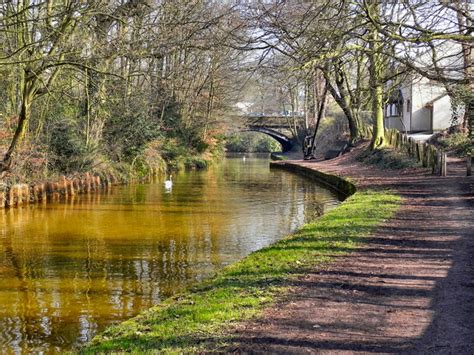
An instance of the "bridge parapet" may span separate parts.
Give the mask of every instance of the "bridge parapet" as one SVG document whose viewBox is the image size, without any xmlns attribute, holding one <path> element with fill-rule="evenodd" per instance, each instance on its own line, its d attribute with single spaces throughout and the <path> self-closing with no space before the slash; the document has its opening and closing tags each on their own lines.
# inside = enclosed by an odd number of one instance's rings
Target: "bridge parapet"
<svg viewBox="0 0 474 355">
<path fill-rule="evenodd" d="M 274 116 L 268 115 L 270 116 L 261 115 L 263 116 L 243 116 L 243 124 L 247 127 L 264 127 L 276 129 L 287 129 L 291 126 L 294 126 L 294 123 L 290 121 L 294 118 L 290 116 Z M 296 125 L 298 127 L 303 127 L 303 120 L 300 116 L 296 116 L 297 120 Z"/>
</svg>

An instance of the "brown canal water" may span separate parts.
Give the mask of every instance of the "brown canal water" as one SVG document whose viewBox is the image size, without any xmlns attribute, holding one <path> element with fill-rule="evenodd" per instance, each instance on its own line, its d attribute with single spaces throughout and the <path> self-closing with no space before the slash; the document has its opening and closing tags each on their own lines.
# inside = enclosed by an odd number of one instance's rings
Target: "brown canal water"
<svg viewBox="0 0 474 355">
<path fill-rule="evenodd" d="M 85 343 L 107 326 L 132 317 L 192 283 L 212 275 L 226 265 L 234 262 L 254 251 L 270 244 L 338 203 L 338 198 L 332 193 L 299 176 L 277 170 L 270 170 L 267 157 L 229 157 L 209 170 L 179 173 L 174 179 L 172 190 L 166 190 L 162 181 L 148 184 L 113 187 L 109 192 L 95 195 L 81 196 L 65 201 L 0 211 L 0 353 L 56 353 L 72 349 Z"/>
</svg>

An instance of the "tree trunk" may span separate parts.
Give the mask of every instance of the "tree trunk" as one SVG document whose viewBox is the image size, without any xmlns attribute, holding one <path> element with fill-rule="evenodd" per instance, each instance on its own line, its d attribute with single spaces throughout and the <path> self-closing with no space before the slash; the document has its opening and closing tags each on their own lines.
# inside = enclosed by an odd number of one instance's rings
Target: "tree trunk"
<svg viewBox="0 0 474 355">
<path fill-rule="evenodd" d="M 462 126 L 469 129 L 469 134 L 472 141 L 473 135 L 473 119 L 474 111 L 473 113 L 474 87 L 473 76 L 474 72 L 473 65 L 473 44 L 466 42 L 461 42 L 464 76 L 470 82 L 467 86 L 468 94 L 465 100 L 465 113 L 462 122 Z M 472 25 L 472 20 L 467 18 L 465 14 L 470 12 L 470 5 L 468 1 L 460 0 L 453 0 L 453 4 L 456 10 L 457 14 L 458 25 L 459 33 L 465 33 Z"/>
<path fill-rule="evenodd" d="M 350 134 L 350 144 L 353 145 L 358 141 L 361 135 L 360 128 L 360 124 L 358 114 L 353 110 L 349 94 L 345 88 L 343 81 L 344 81 L 344 77 L 341 72 L 341 69 L 335 64 L 333 68 L 336 76 L 336 84 L 337 88 L 332 85 L 330 81 L 329 71 L 324 70 L 323 74 L 327 84 L 327 88 L 338 105 L 342 110 L 347 118 Z"/>
<path fill-rule="evenodd" d="M 382 147 L 384 144 L 384 128 L 383 105 L 383 87 L 381 84 L 377 84 L 372 88 L 372 92 L 373 96 L 372 99 L 373 121 L 374 119 L 373 134 L 371 144 L 371 149 L 376 149 Z"/>
<path fill-rule="evenodd" d="M 3 158 L 2 162 L 0 162 L 0 174 L 10 170 L 12 163 L 14 153 L 19 145 L 23 139 L 27 129 L 31 113 L 31 105 L 33 101 L 35 95 L 36 89 L 36 81 L 32 80 L 24 83 L 23 88 L 24 88 L 23 92 L 21 105 L 20 112 L 18 116 L 18 124 L 11 142 L 9 147 Z"/>
<path fill-rule="evenodd" d="M 382 51 L 382 45 L 380 41 L 380 37 L 377 29 L 372 26 L 370 30 L 370 40 L 369 44 L 370 46 L 369 59 L 370 65 L 369 69 L 370 73 L 370 82 L 372 97 L 373 131 L 371 145 L 371 149 L 376 149 L 382 147 L 384 144 L 384 132 L 383 97 L 383 88 L 382 77 L 383 67 L 381 49 Z M 372 13 L 373 18 L 379 18 L 379 4 L 378 0 L 372 0 L 368 6 L 368 11 Z"/>
<path fill-rule="evenodd" d="M 304 124 L 304 128 L 306 132 L 309 132 L 310 125 L 310 116 L 311 112 L 310 107 L 310 94 L 311 90 L 310 86 L 310 82 L 308 78 L 305 78 L 304 85 L 304 113 L 305 111 L 304 116 L 305 117 Z"/>
<path fill-rule="evenodd" d="M 474 58 L 474 46 L 471 44 L 463 48 L 463 52 L 466 51 L 465 56 L 466 77 L 469 81 L 468 88 L 467 102 L 465 104 L 465 124 L 469 132 L 469 136 L 471 141 L 474 145 Z"/>
<path fill-rule="evenodd" d="M 326 112 L 327 96 L 328 89 L 328 85 L 326 84 L 321 98 L 321 102 L 318 110 L 318 114 L 314 132 L 312 139 L 311 146 L 311 158 L 313 158 L 313 154 L 315 149 L 316 143 L 316 139 L 317 133 L 319 129 L 320 123 Z"/>
<path fill-rule="evenodd" d="M 465 104 L 465 109 L 464 126 L 468 129 L 470 140 L 474 145 L 474 59 L 473 61 L 474 53 L 474 49 L 472 44 L 467 47 L 463 47 L 464 56 L 465 64 L 465 75 L 469 82 L 467 89 L 468 93 L 466 97 Z"/>
</svg>

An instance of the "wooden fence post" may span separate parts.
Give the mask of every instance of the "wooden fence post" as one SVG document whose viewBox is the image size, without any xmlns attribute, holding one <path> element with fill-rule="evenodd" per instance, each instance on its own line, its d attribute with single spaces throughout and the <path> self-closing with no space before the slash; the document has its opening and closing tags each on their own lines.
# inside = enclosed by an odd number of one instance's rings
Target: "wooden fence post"
<svg viewBox="0 0 474 355">
<path fill-rule="evenodd" d="M 422 166 L 425 168 L 429 166 L 429 145 L 425 143 L 423 144 L 422 157 Z"/>
<path fill-rule="evenodd" d="M 441 176 L 447 176 L 447 164 L 446 159 L 447 157 L 445 152 L 442 152 L 441 157 Z"/>
<path fill-rule="evenodd" d="M 6 203 L 7 187 L 7 186 L 1 183 L 0 184 L 0 209 L 6 208 L 5 207 Z"/>
<path fill-rule="evenodd" d="M 441 164 L 441 152 L 438 150 L 436 150 L 434 154 L 434 158 L 433 173 L 435 175 L 440 175 L 441 173 L 441 168 L 440 170 Z"/>
<path fill-rule="evenodd" d="M 430 145 L 429 144 L 428 157 L 428 166 L 432 168 L 432 172 L 434 175 L 435 161 L 435 149 Z"/>
<path fill-rule="evenodd" d="M 466 174 L 467 176 L 471 176 L 472 174 L 472 152 L 470 153 L 468 153 L 466 159 Z"/>
<path fill-rule="evenodd" d="M 416 157 L 416 158 L 418 162 L 422 162 L 423 153 L 423 149 L 422 144 L 417 142 L 415 145 Z"/>
<path fill-rule="evenodd" d="M 396 131 L 395 129 L 391 129 L 390 132 L 390 146 L 394 147 L 396 143 L 395 139 L 396 137 Z"/>
</svg>

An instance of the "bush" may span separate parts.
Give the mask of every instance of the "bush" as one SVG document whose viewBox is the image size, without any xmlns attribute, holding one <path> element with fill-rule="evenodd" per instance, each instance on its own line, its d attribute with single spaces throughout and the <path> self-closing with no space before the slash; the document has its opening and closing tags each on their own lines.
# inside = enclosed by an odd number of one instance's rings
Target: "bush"
<svg viewBox="0 0 474 355">
<path fill-rule="evenodd" d="M 159 174 L 166 172 L 167 165 L 165 161 L 162 157 L 160 153 L 158 148 L 161 142 L 157 141 L 153 141 L 146 145 L 145 149 L 141 153 L 136 156 L 131 165 L 130 174 L 132 178 L 141 180 L 145 179 L 150 178 Z"/>
<path fill-rule="evenodd" d="M 197 170 L 205 169 L 208 167 L 209 163 L 208 161 L 202 158 L 198 157 L 187 157 L 184 162 L 185 168 L 190 169 L 199 169 Z"/>
<path fill-rule="evenodd" d="M 443 148 L 444 150 L 449 151 L 459 156 L 465 156 L 474 149 L 474 146 L 469 137 L 470 136 L 466 133 L 461 132 L 457 132 L 438 138 L 438 142 L 439 146 Z"/>
<path fill-rule="evenodd" d="M 107 123 L 104 130 L 104 139 L 109 151 L 115 160 L 124 160 L 130 162 L 134 160 L 143 150 L 148 143 L 159 137 L 160 133 L 158 124 L 143 113 L 137 113 L 127 110 L 119 115 L 113 116 Z"/>
<path fill-rule="evenodd" d="M 184 146 L 180 145 L 177 139 L 167 139 L 162 142 L 161 146 L 156 147 L 160 150 L 161 155 L 165 161 L 169 162 L 174 161 L 179 159 L 177 158 L 187 155 L 187 150 Z"/>
<path fill-rule="evenodd" d="M 93 147 L 87 147 L 86 144 L 85 139 L 79 134 L 80 130 L 77 123 L 71 120 L 66 121 L 59 121 L 53 124 L 49 129 L 50 134 L 49 147 L 51 154 L 49 163 L 52 170 L 67 174 L 78 171 L 89 171 L 92 166 L 96 151 Z"/>
</svg>

